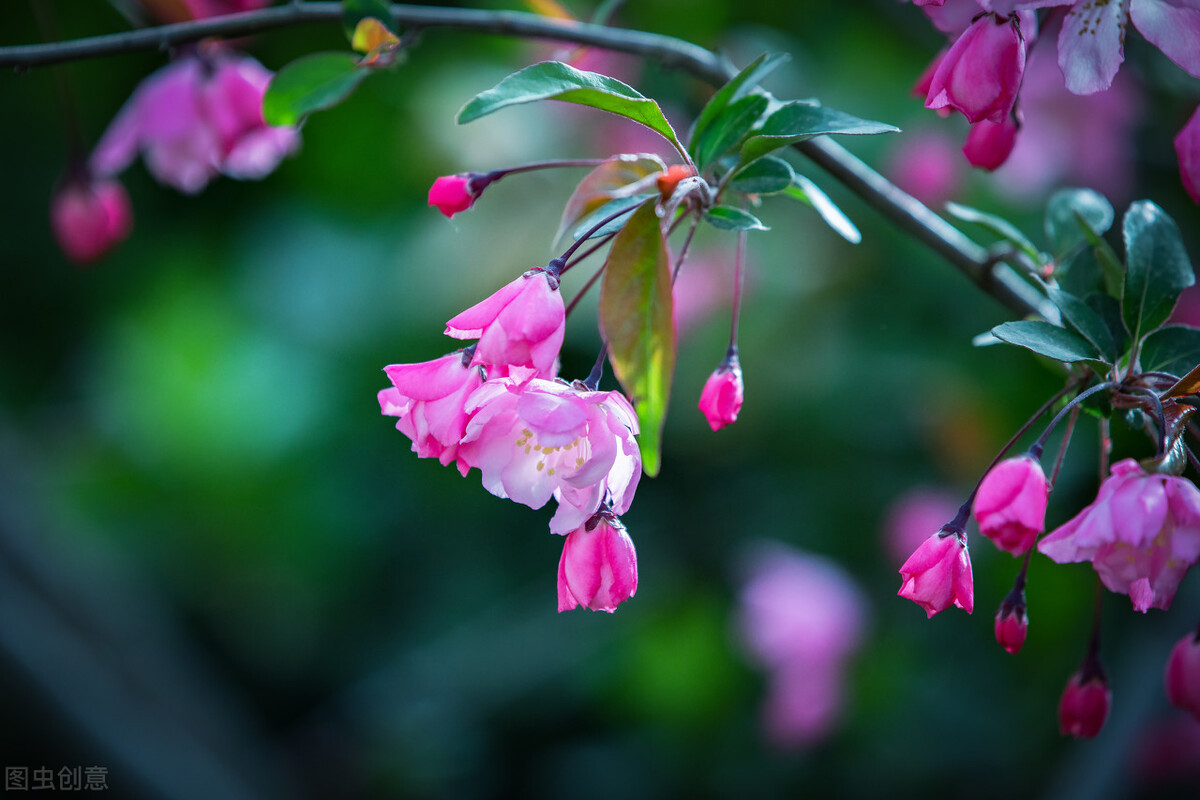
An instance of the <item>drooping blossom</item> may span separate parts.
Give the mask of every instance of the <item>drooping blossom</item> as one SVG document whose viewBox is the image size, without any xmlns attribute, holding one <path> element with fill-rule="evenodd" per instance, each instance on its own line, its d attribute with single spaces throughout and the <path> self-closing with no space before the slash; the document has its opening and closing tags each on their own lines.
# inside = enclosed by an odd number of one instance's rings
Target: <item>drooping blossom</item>
<svg viewBox="0 0 1200 800">
<path fill-rule="evenodd" d="M 1019 652 L 1026 638 L 1028 626 L 1027 607 L 1023 588 L 1017 588 L 1006 597 L 997 612 L 994 623 L 994 633 L 997 641 L 1009 654 L 1015 654 Z"/>
<path fill-rule="evenodd" d="M 713 432 L 736 421 L 743 402 L 744 389 L 742 372 L 735 347 L 730 349 L 727 357 L 708 378 L 701 392 L 698 408 L 703 412 Z"/>
<path fill-rule="evenodd" d="M 768 688 L 763 707 L 764 728 L 769 739 L 780 747 L 806 747 L 827 735 L 835 725 L 844 705 L 845 675 L 848 662 L 861 646 L 867 621 L 867 605 L 861 590 L 846 572 L 829 560 L 772 542 L 758 547 L 747 560 L 744 583 L 740 591 L 737 614 L 738 629 L 751 657 L 768 672 Z"/>
<path fill-rule="evenodd" d="M 1044 530 L 1044 520 L 1048 501 L 1049 485 L 1039 461 L 1028 453 L 1019 457 L 1006 459 L 990 470 L 981 482 L 973 504 L 973 512 L 981 533 L 991 539 L 998 548 L 1017 556 L 1026 552 Z"/>
<path fill-rule="evenodd" d="M 383 369 L 394 386 L 379 391 L 378 398 L 382 414 L 399 417 L 395 427 L 413 441 L 413 450 L 420 457 L 436 457 L 443 466 L 457 459 L 459 443 L 465 431 L 468 417 L 465 407 L 468 398 L 483 382 L 480 368 L 469 366 L 470 352 L 459 351 L 428 362 L 391 365 Z M 459 459 L 458 468 L 464 476 L 469 469 L 467 463 Z"/>
<path fill-rule="evenodd" d="M 479 339 L 475 353 L 475 362 L 504 369 L 503 376 L 552 378 L 565 333 L 565 310 L 556 274 L 551 270 L 539 268 L 527 272 L 503 287 L 481 302 L 463 311 L 447 322 L 445 334 L 458 339 Z"/>
<path fill-rule="evenodd" d="M 1112 695 L 1103 671 L 1089 670 L 1084 669 L 1074 673 L 1069 680 L 1060 701 L 1058 712 L 1060 733 L 1077 738 L 1094 738 L 1104 725 L 1111 706 Z"/>
<path fill-rule="evenodd" d="M 57 190 L 52 200 L 50 212 L 52 229 L 59 246 L 68 257 L 77 263 L 84 264 L 96 261 L 127 237 L 132 227 L 133 218 L 129 198 L 123 186 L 115 180 L 94 179 L 84 173 L 70 178 Z"/>
<path fill-rule="evenodd" d="M 565 534 L 579 528 L 606 503 L 618 516 L 629 509 L 641 472 L 640 450 L 634 437 L 639 431 L 636 413 L 623 395 L 614 391 L 591 391 L 581 385 L 535 378 L 524 382 L 512 377 L 488 380 L 467 399 L 466 410 L 471 416 L 459 446 L 458 459 L 481 470 L 483 487 L 491 493 L 538 509 L 554 496 L 559 506 L 549 525 L 552 533 Z"/>
<path fill-rule="evenodd" d="M 1018 127 L 1015 119 L 1011 115 L 1000 122 L 994 122 L 990 120 L 982 120 L 972 125 L 961 150 L 969 163 L 978 168 L 993 171 L 1003 165 L 1012 152 L 1016 143 Z"/>
<path fill-rule="evenodd" d="M 1200 203 L 1200 107 L 1198 107 L 1184 127 L 1174 139 L 1174 143 L 1180 170 L 1181 179 L 1185 188 L 1195 203 Z"/>
<path fill-rule="evenodd" d="M 922 607 L 930 618 L 953 604 L 969 613 L 973 612 L 973 577 L 965 536 L 961 531 L 947 526 L 926 539 L 901 567 L 902 585 L 898 595 L 912 600 Z"/>
<path fill-rule="evenodd" d="M 122 172 L 140 152 L 154 178 L 190 195 L 201 191 L 217 173 L 240 179 L 260 179 L 274 170 L 281 160 L 299 146 L 298 130 L 291 126 L 273 127 L 266 125 L 262 115 L 262 97 L 273 74 L 249 56 L 222 52 L 184 56 L 144 79 L 110 125 L 91 156 L 90 165 L 95 174 L 109 176 Z"/>
<path fill-rule="evenodd" d="M 1181 477 L 1148 473 L 1132 458 L 1114 464 L 1110 475 L 1101 486 L 1096 500 L 1072 519 L 1044 538 L 1038 545 L 1038 550 L 1058 563 L 1090 561 L 1104 585 L 1113 591 L 1128 594 L 1135 610 L 1146 612 L 1150 607 L 1168 609 L 1185 572 L 1200 558 L 1200 491 L 1189 481 Z"/>
<path fill-rule="evenodd" d="M 1165 674 L 1165 685 L 1168 698 L 1175 707 L 1189 712 L 1200 722 L 1200 636 L 1197 630 L 1185 635 L 1174 647 L 1168 659 Z"/>
<path fill-rule="evenodd" d="M 594 515 L 583 524 L 566 535 L 558 573 L 558 609 L 560 613 L 573 609 L 581 605 L 592 610 L 612 613 L 618 605 L 635 595 L 637 586 L 637 560 L 634 545 L 621 521 L 611 512 L 605 511 Z"/>
<path fill-rule="evenodd" d="M 926 101 L 926 108 L 937 109 L 948 107 L 960 111 L 972 124 L 985 119 L 1001 123 L 1011 112 L 1019 90 L 1026 57 L 1026 43 L 1017 17 L 1002 17 L 989 13 L 973 22 L 941 59 L 931 79 Z"/>
<path fill-rule="evenodd" d="M 456 214 L 470 209 L 481 194 L 484 187 L 479 185 L 477 179 L 482 176 L 475 173 L 460 173 L 458 174 L 438 177 L 431 186 L 428 195 L 428 205 L 437 207 L 440 212 L 448 218 L 452 218 Z"/>
</svg>

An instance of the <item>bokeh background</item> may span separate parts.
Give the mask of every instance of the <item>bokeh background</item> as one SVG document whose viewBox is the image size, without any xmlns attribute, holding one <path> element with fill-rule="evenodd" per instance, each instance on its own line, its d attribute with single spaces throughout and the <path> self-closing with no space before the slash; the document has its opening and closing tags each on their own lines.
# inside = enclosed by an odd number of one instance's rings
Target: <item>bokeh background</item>
<svg viewBox="0 0 1200 800">
<path fill-rule="evenodd" d="M 101 264 L 79 269 L 57 251 L 46 213 L 67 152 L 50 68 L 0 75 L 0 265 L 0 755 L 5 766 L 106 766 L 111 796 L 136 798 L 865 797 L 1186 797 L 1200 779 L 1200 726 L 1165 703 L 1161 673 L 1168 649 L 1200 615 L 1200 583 L 1189 575 L 1170 613 L 1133 614 L 1125 597 L 1106 598 L 1103 653 L 1115 698 L 1110 722 L 1094 742 L 1060 738 L 1055 705 L 1089 638 L 1093 577 L 1087 565 L 1059 567 L 1036 555 L 1029 571 L 1030 638 L 1015 658 L 994 644 L 991 619 L 1019 564 L 981 540 L 973 544 L 977 613 L 950 610 L 932 620 L 896 594 L 900 560 L 886 521 L 915 489 L 956 505 L 1003 443 L 1061 379 L 1015 348 L 973 348 L 971 337 L 1008 318 L 1006 311 L 795 153 L 796 169 L 822 185 L 864 232 L 861 245 L 846 244 L 805 205 L 774 198 L 759 210 L 772 232 L 751 234 L 740 344 L 747 399 L 738 423 L 714 435 L 695 406 L 704 379 L 725 354 L 734 236 L 702 231 L 687 269 L 693 280 L 659 478 L 644 480 L 626 522 L 639 550 L 640 591 L 615 614 L 555 611 L 555 575 L 562 542 L 545 528 L 550 515 L 489 496 L 477 479 L 417 458 L 375 403 L 385 364 L 433 359 L 457 346 L 441 335 L 444 320 L 555 253 L 551 240 L 578 171 L 513 177 L 491 187 L 473 210 L 448 221 L 424 203 L 435 176 L 548 158 L 595 156 L 656 146 L 625 122 L 555 103 L 511 109 L 462 128 L 452 121 L 460 104 L 517 68 L 562 52 L 553 45 L 431 29 L 395 71 L 370 78 L 349 101 L 306 122 L 301 152 L 261 183 L 218 179 L 196 198 L 158 186 L 139 163 L 123 175 L 136 215 L 134 235 Z M 1102 187 L 1120 210 L 1135 197 L 1152 197 L 1177 220 L 1197 258 L 1197 212 L 1180 185 L 1170 141 L 1200 100 L 1200 86 L 1131 34 L 1117 110 L 1073 130 L 1074 111 L 1043 144 L 1052 159 L 972 174 L 956 155 L 966 126 L 926 111 L 908 90 L 943 40 L 909 3 L 631 2 L 615 21 L 722 49 L 740 64 L 769 49 L 794 56 L 766 85 L 782 98 L 816 97 L 847 112 L 900 125 L 904 133 L 845 142 L 861 158 L 937 204 L 949 198 L 1009 216 L 1038 242 L 1048 192 L 1070 184 Z M 763 726 L 769 679 L 737 628 L 748 555 L 765 539 L 835 560 L 860 589 L 867 617 L 861 647 L 847 663 L 837 722 L 797 747 L 771 738 Z M 141 79 L 167 58 L 147 51 L 65 66 L 92 143 Z M 659 101 L 683 130 L 710 90 L 678 72 L 592 52 L 584 66 L 610 71 Z M 1050 524 L 1067 520 L 1096 490 L 1096 430 L 1082 423 L 1051 500 Z M 346 49 L 338 25 L 311 25 L 240 42 L 272 70 L 309 51 Z M 569 319 L 562 374 L 582 377 L 599 347 L 593 295 Z M 126 23 L 105 3 L 53 3 L 64 38 L 121 30 Z M 40 40 L 27 3 L 5 8 L 0 44 Z M 1107 154 L 1069 165 L 1086 131 L 1110 130 Z M 1118 453 L 1141 455 L 1142 441 L 1118 435 Z M 591 270 L 582 267 L 563 283 L 570 298 Z"/>
</svg>

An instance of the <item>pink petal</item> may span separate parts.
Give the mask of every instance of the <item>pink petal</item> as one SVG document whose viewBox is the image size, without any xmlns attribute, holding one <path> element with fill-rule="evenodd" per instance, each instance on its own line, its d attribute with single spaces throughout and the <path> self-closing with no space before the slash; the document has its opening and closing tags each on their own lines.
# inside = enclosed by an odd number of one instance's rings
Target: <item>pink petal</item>
<svg viewBox="0 0 1200 800">
<path fill-rule="evenodd" d="M 1081 95 L 1092 94 L 1109 88 L 1123 60 L 1123 45 L 1128 16 L 1129 0 L 1117 0 L 1113 2 L 1086 2 L 1082 0 L 1072 7 L 1064 19 L 1058 40 L 1059 64 L 1065 78 L 1067 87 L 1072 93 Z"/>
<path fill-rule="evenodd" d="M 1130 10 L 1132 21 L 1142 35 L 1193 77 L 1200 77 L 1200 0 L 1133 0 Z"/>
</svg>

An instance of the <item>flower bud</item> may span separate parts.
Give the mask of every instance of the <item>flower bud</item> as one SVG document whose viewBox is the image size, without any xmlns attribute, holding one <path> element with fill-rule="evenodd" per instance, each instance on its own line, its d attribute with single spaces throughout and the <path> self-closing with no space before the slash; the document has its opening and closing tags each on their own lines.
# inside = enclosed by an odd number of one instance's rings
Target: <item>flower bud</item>
<svg viewBox="0 0 1200 800">
<path fill-rule="evenodd" d="M 963 154 L 973 166 L 992 171 L 1003 165 L 1012 152 L 1015 145 L 1018 128 L 1015 120 L 1010 116 L 999 122 L 993 122 L 989 120 L 982 120 L 972 125 L 962 149 Z"/>
<path fill-rule="evenodd" d="M 133 217 L 128 196 L 120 183 L 105 179 L 76 178 L 68 181 L 56 192 L 51 205 L 51 221 L 54 234 L 61 249 L 73 261 L 83 264 L 97 260 L 126 238 L 131 230 Z"/>
<path fill-rule="evenodd" d="M 1172 705 L 1189 712 L 1200 721 L 1200 636 L 1193 632 L 1186 635 L 1176 644 L 1167 661 L 1165 680 L 1167 694 Z"/>
<path fill-rule="evenodd" d="M 1026 59 L 1026 45 L 1016 18 L 1001 17 L 990 12 L 976 20 L 958 39 L 941 60 L 931 80 L 925 106 L 931 109 L 952 108 L 961 112 L 973 124 L 986 119 L 1001 123 L 1012 110 L 1020 85 Z"/>
<path fill-rule="evenodd" d="M 673 165 L 662 172 L 656 179 L 656 185 L 664 201 L 670 198 L 679 182 L 696 174 L 695 170 L 691 167 L 686 165 Z"/>
<path fill-rule="evenodd" d="M 1043 530 L 1049 490 L 1049 485 L 1038 460 L 1029 454 L 1004 460 L 991 469 L 982 480 L 973 503 L 973 512 L 982 533 L 994 542 L 997 547 L 1016 556 L 1028 551 Z"/>
<path fill-rule="evenodd" d="M 704 386 L 697 406 L 704 414 L 713 431 L 735 422 L 743 402 L 744 390 L 742 373 L 736 350 L 732 350 L 723 363 L 710 375 Z"/>
<path fill-rule="evenodd" d="M 637 587 L 637 568 L 635 548 L 623 525 L 615 515 L 606 511 L 595 515 L 584 524 L 567 535 L 559 565 L 558 582 L 558 603 L 560 613 L 582 605 L 590 609 L 612 613 L 618 605 L 634 595 Z"/>
<path fill-rule="evenodd" d="M 1028 621 L 1025 599 L 1023 589 L 1009 594 L 996 613 L 994 630 L 997 642 L 1010 654 L 1015 654 L 1019 652 L 1026 638 Z"/>
<path fill-rule="evenodd" d="M 482 187 L 476 187 L 473 182 L 476 173 L 461 173 L 453 175 L 440 177 L 435 180 L 429 191 L 427 204 L 437 207 L 446 217 L 451 218 L 456 214 L 471 208 L 481 193 Z"/>
<path fill-rule="evenodd" d="M 1064 735 L 1069 734 L 1076 738 L 1094 738 L 1103 726 L 1110 709 L 1112 697 L 1105 675 L 1096 666 L 1085 680 L 1083 676 L 1085 670 L 1081 669 L 1072 675 L 1063 693 L 1058 710 L 1060 733 Z"/>
</svg>

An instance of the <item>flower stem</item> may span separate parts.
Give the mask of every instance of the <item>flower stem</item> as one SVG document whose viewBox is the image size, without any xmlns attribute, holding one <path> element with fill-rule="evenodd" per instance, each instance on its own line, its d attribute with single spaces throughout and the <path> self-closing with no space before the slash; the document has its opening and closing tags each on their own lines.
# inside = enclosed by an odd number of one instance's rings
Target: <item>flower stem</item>
<svg viewBox="0 0 1200 800">
<path fill-rule="evenodd" d="M 1050 422 L 1042 433 L 1031 447 L 1029 451 L 1039 458 L 1046 441 L 1050 435 L 1065 415 L 1075 408 L 1086 399 L 1100 391 L 1113 388 L 1117 385 L 1113 382 L 1103 382 L 1082 392 L 1066 404 Z"/>
<path fill-rule="evenodd" d="M 596 224 L 577 240 L 559 257 L 550 261 L 550 268 L 557 276 L 565 269 L 566 263 L 577 250 L 595 234 L 610 222 L 641 207 L 641 203 L 618 211 L 606 217 Z"/>
<path fill-rule="evenodd" d="M 739 231 L 735 259 L 735 276 L 732 306 L 730 345 L 730 352 L 735 354 L 740 320 L 740 310 L 744 280 L 744 259 L 746 243 L 746 231 Z"/>
<path fill-rule="evenodd" d="M 605 360 L 607 356 L 607 341 L 603 341 L 595 363 L 587 378 L 583 382 L 586 388 L 591 391 L 597 391 L 603 374 L 603 368 Z"/>
</svg>

